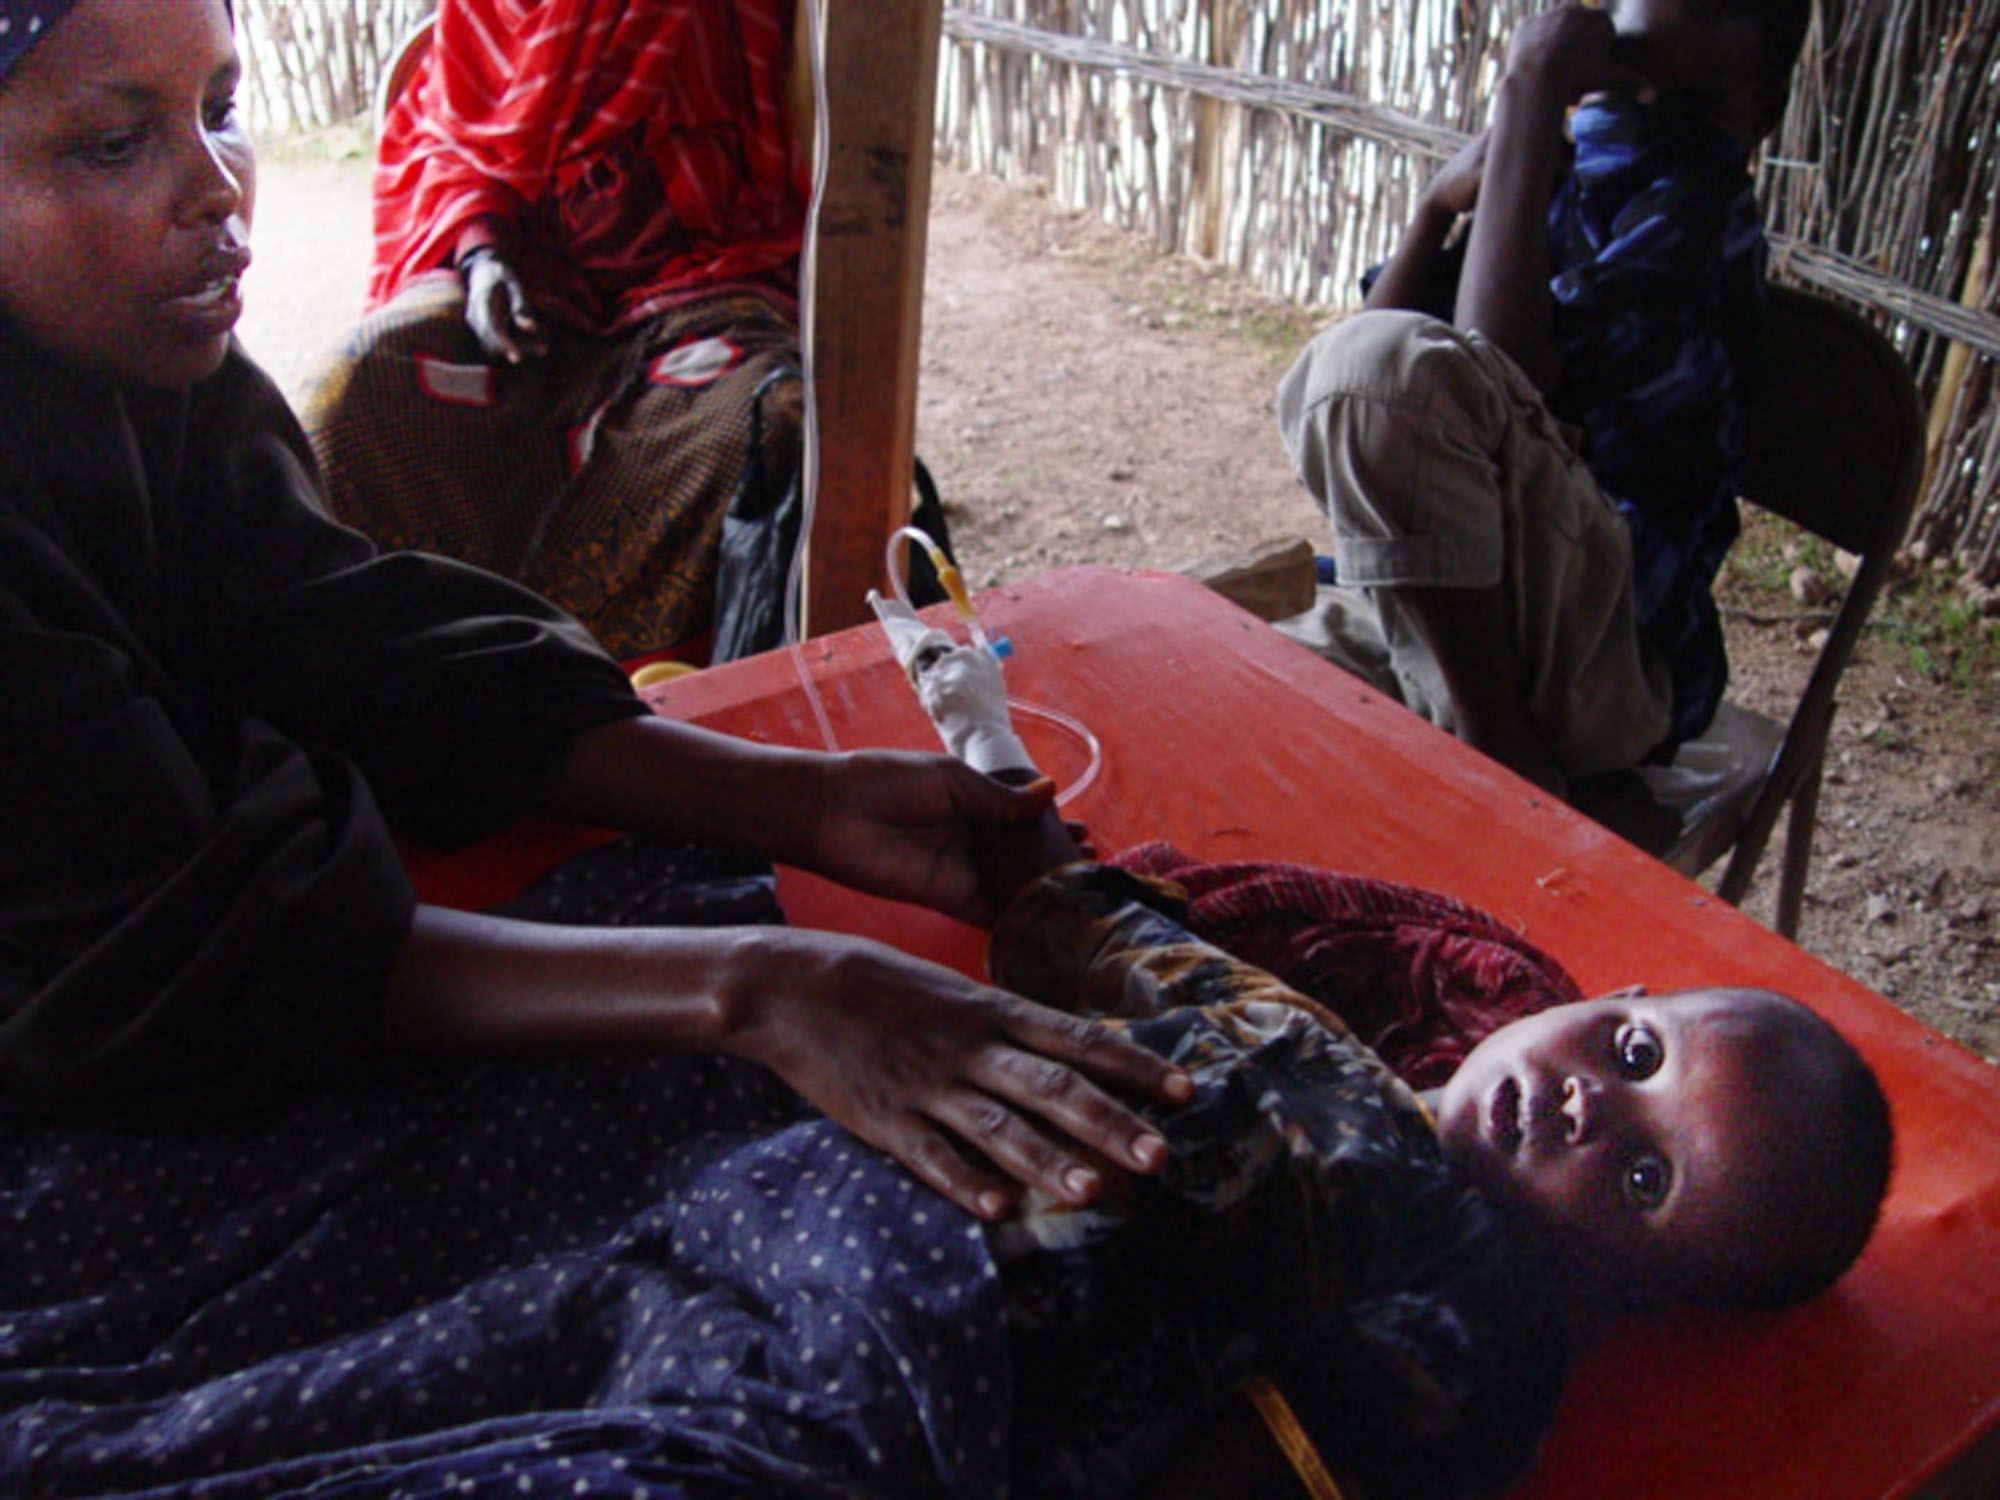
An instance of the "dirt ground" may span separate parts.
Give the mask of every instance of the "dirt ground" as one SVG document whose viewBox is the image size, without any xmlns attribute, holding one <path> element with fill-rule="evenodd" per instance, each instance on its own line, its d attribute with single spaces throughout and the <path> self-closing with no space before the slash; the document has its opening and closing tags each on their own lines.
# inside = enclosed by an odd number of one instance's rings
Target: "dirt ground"
<svg viewBox="0 0 2000 1500">
<path fill-rule="evenodd" d="M 1077 561 L 1172 567 L 1298 536 L 1320 543 L 1322 523 L 1291 477 L 1274 436 L 1271 389 L 1313 322 L 1213 268 L 1156 258 L 1141 244 L 1037 194 L 942 169 L 933 186 L 917 448 L 940 483 L 962 568 L 976 588 Z M 1803 946 L 2000 1065 L 2000 625 L 1939 604 L 1916 567 L 1885 604 L 1846 679 L 1834 731 L 1801 936 Z M 357 311 L 367 258 L 366 172 L 355 143 L 337 138 L 266 154 L 244 340 L 287 389 Z M 1739 548 L 1724 591 L 1738 699 L 1774 711 L 1799 691 L 1815 616 L 1792 576 L 1808 563 L 1774 527 Z M 1773 850 L 1748 906 L 1768 920 L 1777 861 Z"/>
</svg>

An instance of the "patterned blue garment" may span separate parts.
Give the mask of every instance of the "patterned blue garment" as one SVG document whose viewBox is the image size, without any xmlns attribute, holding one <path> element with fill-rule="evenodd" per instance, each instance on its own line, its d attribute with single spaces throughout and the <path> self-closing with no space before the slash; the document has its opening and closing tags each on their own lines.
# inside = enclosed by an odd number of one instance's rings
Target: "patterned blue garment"
<svg viewBox="0 0 2000 1500">
<path fill-rule="evenodd" d="M 708 1056 L 425 1068 L 317 1095 L 256 1123 L 178 1131 L 0 1128 L 0 1495 L 46 1497 L 576 1497 L 999 1495 L 1005 1491 L 1010 1397 L 999 1284 L 979 1227 L 753 1066 Z M 677 884 L 634 893 L 634 860 L 660 874 L 659 852 L 616 846 L 569 866 L 515 910 L 522 916 L 720 922 L 778 919 L 767 875 L 698 856 L 678 861 Z"/>
<path fill-rule="evenodd" d="M 1564 358 L 1562 385 L 1550 403 L 1556 415 L 1582 429 L 1582 452 L 1599 482 L 1628 521 L 1634 542 L 1635 592 L 1640 629 L 1670 663 L 1675 690 L 1671 743 L 1698 735 L 1710 720 L 1727 682 L 1727 661 L 1711 584 L 1739 528 L 1735 502 L 1761 315 L 1767 251 L 1743 148 L 1694 109 L 1671 99 L 1652 109 L 1628 99 L 1607 98 L 1580 105 L 1571 118 L 1577 154 L 1551 213 L 1557 336 Z"/>
<path fill-rule="evenodd" d="M 1000 1494 L 1005 1489 L 1007 1365 L 998 1286 L 978 1226 L 750 1067 L 704 1057 L 439 1070 L 379 1092 L 320 1097 L 258 1127 L 180 1135 L 0 1130 L 0 1219 L 8 1244 L 0 1298 L 0 1494 L 43 1497 L 608 1497 Z"/>
</svg>

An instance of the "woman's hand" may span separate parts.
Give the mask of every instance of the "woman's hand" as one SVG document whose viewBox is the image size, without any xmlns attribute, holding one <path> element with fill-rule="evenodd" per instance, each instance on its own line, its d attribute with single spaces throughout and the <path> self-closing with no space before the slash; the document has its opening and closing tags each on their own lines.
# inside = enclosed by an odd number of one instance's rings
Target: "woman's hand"
<svg viewBox="0 0 2000 1500">
<path fill-rule="evenodd" d="M 539 322 L 517 270 L 492 246 L 479 247 L 460 262 L 459 270 L 466 287 L 466 321 L 489 357 L 517 365 L 527 358 L 540 356 L 547 350 Z"/>
<path fill-rule="evenodd" d="M 997 917 L 989 876 L 998 847 L 1034 829 L 1053 806 L 1055 787 L 1047 781 L 1012 788 L 946 755 L 862 750 L 830 759 L 822 763 L 824 779 L 799 811 L 805 840 L 791 861 L 871 894 L 923 905 L 965 921 L 988 925 Z"/>
<path fill-rule="evenodd" d="M 1164 1139 L 1111 1090 L 1178 1105 L 1192 1094 L 1186 1074 L 1109 1028 L 1050 1010 L 867 939 L 789 928 L 586 928 L 528 922 L 422 906 L 396 962 L 383 1003 L 386 1035 L 396 1047 L 420 1052 L 527 1057 L 578 1051 L 728 1052 L 769 1068 L 827 1115 L 890 1154 L 954 1202 L 985 1218 L 1005 1214 L 1022 1184 L 1067 1203 L 1086 1201 L 1102 1189 L 1105 1167 L 1148 1173 L 1166 1159 Z"/>
<path fill-rule="evenodd" d="M 1052 786 L 1010 787 L 943 754 L 878 750 L 825 753 L 759 744 L 662 719 L 642 717 L 606 725 L 578 737 L 551 790 L 545 812 L 585 824 L 728 845 L 826 876 L 872 895 L 919 904 L 972 923 L 991 924 L 1001 895 L 990 879 L 1019 837 L 1033 834 L 1053 804 Z"/>
<path fill-rule="evenodd" d="M 1132 1092 L 1169 1104 L 1184 1102 L 1192 1090 L 1184 1074 L 1112 1029 L 1041 1006 L 868 940 L 790 929 L 762 929 L 731 968 L 723 1011 L 734 1018 L 727 1049 L 768 1066 L 830 1117 L 891 1155 L 951 1201 L 988 1221 L 1008 1213 L 1020 1186 L 1031 1186 L 1066 1204 L 1089 1202 L 1103 1187 L 1102 1161 L 1140 1174 L 1155 1170 L 1167 1157 L 1165 1138 L 1106 1090 Z"/>
</svg>

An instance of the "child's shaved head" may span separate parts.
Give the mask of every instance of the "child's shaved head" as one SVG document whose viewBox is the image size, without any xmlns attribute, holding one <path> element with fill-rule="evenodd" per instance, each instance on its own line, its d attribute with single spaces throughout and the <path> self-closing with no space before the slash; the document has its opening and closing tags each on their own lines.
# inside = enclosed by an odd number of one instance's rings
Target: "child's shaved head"
<svg viewBox="0 0 2000 1500">
<path fill-rule="evenodd" d="M 1639 1306 L 1686 1300 L 1741 1306 L 1788 1306 L 1823 1291 L 1853 1262 L 1870 1235 L 1886 1188 L 1892 1148 L 1888 1109 L 1871 1070 L 1837 1031 L 1799 1003 L 1763 990 L 1721 989 L 1608 999 L 1561 1006 L 1503 1028 L 1482 1042 L 1439 1095 L 1439 1123 L 1447 1153 L 1526 1234 L 1619 1302 Z"/>
</svg>

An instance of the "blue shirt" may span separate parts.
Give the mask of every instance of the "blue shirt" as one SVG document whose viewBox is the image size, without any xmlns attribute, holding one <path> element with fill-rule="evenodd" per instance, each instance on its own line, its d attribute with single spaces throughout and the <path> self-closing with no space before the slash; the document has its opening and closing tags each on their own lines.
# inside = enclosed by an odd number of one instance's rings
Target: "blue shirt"
<svg viewBox="0 0 2000 1500">
<path fill-rule="evenodd" d="M 1727 681 L 1727 661 L 1711 584 L 1739 528 L 1735 501 L 1763 302 L 1767 253 L 1744 148 L 1697 111 L 1671 100 L 1654 107 L 1617 97 L 1585 103 L 1572 114 L 1576 159 L 1550 210 L 1556 333 L 1564 358 L 1562 382 L 1550 403 L 1557 416 L 1581 429 L 1583 457 L 1632 530 L 1638 629 L 1671 666 L 1675 701 L 1668 749 L 1707 727 Z"/>
</svg>

